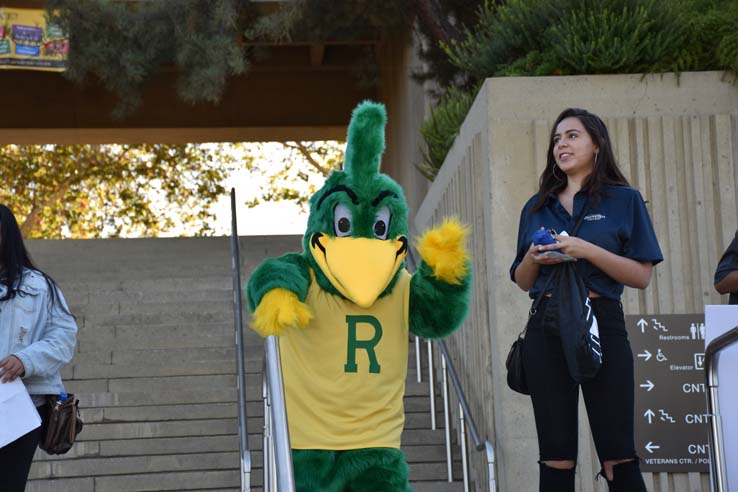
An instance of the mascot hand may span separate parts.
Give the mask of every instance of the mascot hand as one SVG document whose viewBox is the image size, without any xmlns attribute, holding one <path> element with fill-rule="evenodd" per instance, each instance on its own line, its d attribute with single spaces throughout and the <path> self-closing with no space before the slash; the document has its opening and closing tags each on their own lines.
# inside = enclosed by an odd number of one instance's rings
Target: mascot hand
<svg viewBox="0 0 738 492">
<path fill-rule="evenodd" d="M 431 269 L 434 277 L 451 284 L 459 284 L 469 274 L 469 257 L 465 244 L 469 230 L 456 219 L 446 219 L 441 225 L 426 232 L 421 238 L 418 244 L 418 250 L 423 260 Z"/>
<path fill-rule="evenodd" d="M 285 329 L 292 326 L 303 328 L 307 326 L 313 317 L 312 313 L 309 307 L 298 299 L 297 295 L 288 289 L 276 288 L 267 292 L 262 298 L 255 310 L 252 319 L 252 328 L 263 337 L 280 334 Z"/>
</svg>

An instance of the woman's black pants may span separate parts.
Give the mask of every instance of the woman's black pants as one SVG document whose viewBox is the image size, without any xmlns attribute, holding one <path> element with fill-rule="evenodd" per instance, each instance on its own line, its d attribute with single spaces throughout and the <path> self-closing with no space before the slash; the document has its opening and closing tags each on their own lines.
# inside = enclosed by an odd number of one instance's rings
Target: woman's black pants
<svg viewBox="0 0 738 492">
<path fill-rule="evenodd" d="M 33 457 L 40 440 L 42 428 L 38 427 L 10 443 L 0 448 L 0 485 L 0 489 L 4 492 L 24 492 Z"/>
<path fill-rule="evenodd" d="M 540 461 L 577 460 L 579 387 L 581 387 L 595 445 L 601 463 L 612 460 L 637 459 L 634 442 L 634 371 L 633 356 L 626 332 L 622 305 L 618 300 L 594 297 L 591 301 L 598 322 L 603 358 L 602 365 L 595 378 L 580 385 L 570 378 L 557 327 L 543 322 L 547 299 L 543 299 L 536 312 L 529 322 L 524 344 L 523 358 L 526 379 L 532 400 L 539 443 Z M 542 464 L 540 492 L 570 492 L 574 490 L 574 473 L 555 473 Z M 616 481 L 627 482 L 631 488 L 623 489 L 634 492 L 646 490 L 637 467 L 625 477 L 625 467 L 620 468 Z M 607 482 L 611 490 L 618 490 L 611 482 Z"/>
</svg>

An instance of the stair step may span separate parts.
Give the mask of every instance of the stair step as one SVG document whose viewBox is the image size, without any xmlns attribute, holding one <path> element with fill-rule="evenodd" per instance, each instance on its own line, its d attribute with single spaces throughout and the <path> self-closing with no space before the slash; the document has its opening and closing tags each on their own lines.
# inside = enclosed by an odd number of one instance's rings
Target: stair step
<svg viewBox="0 0 738 492">
<path fill-rule="evenodd" d="M 233 314 L 232 309 L 218 313 L 205 313 L 188 311 L 180 312 L 152 313 L 104 314 L 92 314 L 83 316 L 83 320 L 85 329 L 91 326 L 124 325 L 150 326 L 153 330 L 156 325 L 166 325 L 180 323 L 218 323 L 233 322 Z"/>
<path fill-rule="evenodd" d="M 413 492 L 463 492 L 464 488 L 462 481 L 448 482 L 444 481 L 428 482 L 411 482 Z"/>
<path fill-rule="evenodd" d="M 195 302 L 208 301 L 231 301 L 233 297 L 232 290 L 232 283 L 219 288 L 211 286 L 207 287 L 200 286 L 194 279 L 189 284 L 186 290 L 182 288 L 171 290 L 160 289 L 144 291 L 138 289 L 130 290 L 119 289 L 114 291 L 97 289 L 87 291 L 81 296 L 79 302 L 72 293 L 68 300 L 70 304 L 89 305 L 122 304 L 148 304 L 181 302 L 186 300 Z"/>
<path fill-rule="evenodd" d="M 134 365 L 124 364 L 114 364 L 74 363 L 64 368 L 62 376 L 65 381 L 107 378 L 112 379 L 139 378 L 143 377 L 192 376 L 201 375 L 236 374 L 237 370 L 236 360 L 226 361 L 199 361 L 166 365 L 159 364 L 155 365 L 141 364 Z M 261 375 L 263 364 L 260 360 L 246 360 L 244 369 L 247 374 Z"/>
<path fill-rule="evenodd" d="M 70 304 L 70 308 L 77 316 L 118 315 L 143 314 L 152 314 L 186 312 L 212 313 L 233 312 L 232 291 L 228 291 L 228 295 L 215 299 L 196 301 L 185 295 L 168 302 L 147 302 L 133 301 L 125 302 L 121 301 L 115 302 L 88 302 L 84 304 Z"/>
<path fill-rule="evenodd" d="M 47 462 L 45 467 L 37 467 L 29 478 L 56 478 L 138 474 L 164 472 L 181 471 L 231 469 L 239 467 L 239 453 L 235 451 L 226 452 L 127 457 L 103 458 L 86 458 L 63 461 Z"/>
</svg>

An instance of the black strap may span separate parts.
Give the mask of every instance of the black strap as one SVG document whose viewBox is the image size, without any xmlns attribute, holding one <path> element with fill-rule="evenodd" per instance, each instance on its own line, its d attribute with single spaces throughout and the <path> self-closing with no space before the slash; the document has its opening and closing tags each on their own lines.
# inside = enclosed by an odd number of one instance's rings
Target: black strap
<svg viewBox="0 0 738 492">
<path fill-rule="evenodd" d="M 541 292 L 535 300 L 529 311 L 529 317 L 533 315 L 536 311 L 545 294 L 555 275 L 552 273 L 547 280 Z M 584 206 L 580 215 L 572 231 L 569 235 L 574 236 L 576 235 L 581 225 L 588 210 L 589 198 Z M 526 324 L 526 328 L 523 332 L 524 334 L 527 329 L 527 325 Z"/>
</svg>

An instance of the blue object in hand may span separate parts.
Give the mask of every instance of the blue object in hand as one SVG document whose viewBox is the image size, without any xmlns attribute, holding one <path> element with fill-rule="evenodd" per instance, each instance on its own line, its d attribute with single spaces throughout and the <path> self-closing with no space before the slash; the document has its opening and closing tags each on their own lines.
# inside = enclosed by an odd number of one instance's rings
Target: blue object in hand
<svg viewBox="0 0 738 492">
<path fill-rule="evenodd" d="M 544 245 L 555 244 L 556 242 L 549 230 L 545 229 L 538 229 L 533 235 L 533 245 Z M 558 250 L 550 250 L 553 251 L 560 251 Z"/>
<path fill-rule="evenodd" d="M 59 400 L 62 401 L 66 400 L 68 398 L 68 394 L 65 392 L 60 392 L 59 396 Z"/>
</svg>

